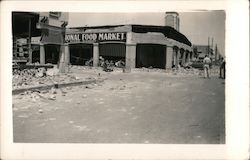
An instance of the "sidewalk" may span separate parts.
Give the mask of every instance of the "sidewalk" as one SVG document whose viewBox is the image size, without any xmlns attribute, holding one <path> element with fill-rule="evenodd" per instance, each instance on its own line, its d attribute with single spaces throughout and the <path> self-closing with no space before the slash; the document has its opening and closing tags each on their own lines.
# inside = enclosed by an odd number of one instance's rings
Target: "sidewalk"
<svg viewBox="0 0 250 160">
<path fill-rule="evenodd" d="M 122 68 L 114 68 L 114 72 L 104 72 L 101 67 L 74 66 L 70 66 L 69 73 L 54 73 L 48 73 L 52 75 L 40 74 L 38 70 L 32 69 L 27 70 L 13 74 L 13 89 L 12 94 L 19 94 L 26 91 L 47 90 L 54 88 L 60 88 L 69 86 L 84 85 L 92 83 L 98 83 L 104 81 L 108 74 L 115 74 L 123 72 Z M 165 74 L 170 77 L 203 77 L 203 71 L 196 69 L 187 69 L 181 68 L 177 70 L 154 69 L 142 68 L 134 68 L 136 69 L 131 69 L 131 73 L 148 73 L 146 72 L 155 73 L 160 73 Z M 219 69 L 215 67 L 210 70 L 210 77 L 217 77 L 219 74 Z"/>
</svg>

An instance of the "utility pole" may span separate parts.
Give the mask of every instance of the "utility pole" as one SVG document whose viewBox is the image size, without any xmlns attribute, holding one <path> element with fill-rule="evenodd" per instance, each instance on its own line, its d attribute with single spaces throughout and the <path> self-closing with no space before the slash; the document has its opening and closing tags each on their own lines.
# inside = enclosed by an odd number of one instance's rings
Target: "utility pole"
<svg viewBox="0 0 250 160">
<path fill-rule="evenodd" d="M 208 37 L 208 45 L 207 54 L 210 58 L 210 51 L 209 53 L 210 45 L 210 37 Z"/>
<path fill-rule="evenodd" d="M 214 40 L 212 36 L 212 42 L 211 46 L 213 49 L 213 40 Z"/>
<path fill-rule="evenodd" d="M 215 61 L 216 65 L 218 62 L 217 59 L 218 61 L 217 56 L 218 56 L 217 53 L 217 45 L 216 43 L 215 50 Z"/>
<path fill-rule="evenodd" d="M 211 51 L 211 61 L 213 62 L 214 53 L 213 52 L 213 40 L 214 40 L 212 36 L 212 38 Z M 210 53 L 210 50 L 209 51 Z"/>
</svg>

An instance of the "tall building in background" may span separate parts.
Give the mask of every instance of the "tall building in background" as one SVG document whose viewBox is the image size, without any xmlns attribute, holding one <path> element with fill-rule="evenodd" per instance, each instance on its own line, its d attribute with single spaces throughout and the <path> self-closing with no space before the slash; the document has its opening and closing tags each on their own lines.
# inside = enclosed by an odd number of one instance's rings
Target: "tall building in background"
<svg viewBox="0 0 250 160">
<path fill-rule="evenodd" d="M 179 31 L 179 23 L 180 25 L 179 20 L 179 14 L 176 12 L 165 12 L 165 25 L 168 26 L 172 27 L 178 31 Z"/>
</svg>

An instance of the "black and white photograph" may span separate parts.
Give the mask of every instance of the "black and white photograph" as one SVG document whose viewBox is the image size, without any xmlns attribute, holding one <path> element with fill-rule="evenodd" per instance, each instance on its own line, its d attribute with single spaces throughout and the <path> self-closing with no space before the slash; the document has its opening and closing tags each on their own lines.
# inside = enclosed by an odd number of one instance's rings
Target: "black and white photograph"
<svg viewBox="0 0 250 160">
<path fill-rule="evenodd" d="M 224 52 L 225 40 L 225 11 L 181 12 L 172 12 L 159 13 L 81 13 L 49 12 L 12 12 L 13 46 L 13 129 L 14 142 L 31 143 L 103 143 L 182 144 L 225 144 L 225 56 Z"/>
<path fill-rule="evenodd" d="M 5 1 L 0 3 L 0 51 L 0 72 L 1 76 L 0 97 L 1 117 L 0 130 L 1 151 L 0 159 L 41 159 L 143 159 L 249 159 L 249 25 L 249 4 L 246 0 L 196 1 L 102 1 L 57 1 Z"/>
</svg>

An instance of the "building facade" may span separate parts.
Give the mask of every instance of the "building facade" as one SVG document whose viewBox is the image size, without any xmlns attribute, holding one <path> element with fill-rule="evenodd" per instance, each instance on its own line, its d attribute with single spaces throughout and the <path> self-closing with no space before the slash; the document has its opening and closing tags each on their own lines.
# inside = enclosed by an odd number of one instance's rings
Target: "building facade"
<svg viewBox="0 0 250 160">
<path fill-rule="evenodd" d="M 13 57 L 20 58 L 24 57 L 27 53 L 27 62 L 32 63 L 38 62 L 41 64 L 51 63 L 54 64 L 58 64 L 61 51 L 62 46 L 63 48 L 64 40 L 65 30 L 68 23 L 68 13 L 56 12 L 14 12 L 12 13 L 13 47 Z"/>
<path fill-rule="evenodd" d="M 39 18 L 39 13 L 29 12 L 12 12 L 12 30 L 13 50 L 13 62 L 20 62 L 27 63 L 28 61 L 31 62 L 32 58 L 32 48 L 31 41 L 32 37 L 38 36 L 41 34 L 40 30 L 36 29 L 36 23 L 38 22 Z"/>
<path fill-rule="evenodd" d="M 104 59 L 115 60 L 124 60 L 127 68 L 132 68 L 149 67 L 167 69 L 179 66 L 176 64 L 183 64 L 190 61 L 193 55 L 192 50 L 192 45 L 188 39 L 182 34 L 173 28 L 168 26 L 159 26 L 137 25 L 118 25 L 114 26 L 99 26 L 93 27 L 71 28 L 67 29 L 65 35 L 65 51 L 66 63 L 73 63 L 80 64 L 72 59 L 76 58 L 82 59 L 82 65 L 86 59 L 93 58 L 93 66 L 97 67 L 99 59 L 101 55 Z"/>
<path fill-rule="evenodd" d="M 41 64 L 46 64 L 48 63 L 57 64 L 61 72 L 65 72 L 64 67 L 70 64 L 77 65 L 84 65 L 89 59 L 93 59 L 93 66 L 97 68 L 100 56 L 107 60 L 117 61 L 122 60 L 125 62 L 125 66 L 129 69 L 133 68 L 148 67 L 168 69 L 178 66 L 190 61 L 193 57 L 193 51 L 191 42 L 182 34 L 178 31 L 179 27 L 179 18 L 176 12 L 166 13 L 166 26 L 138 25 L 126 25 L 104 26 L 66 28 L 68 21 L 68 13 L 56 12 L 41 12 L 35 14 L 36 18 L 32 24 L 35 25 L 36 34 L 30 33 L 29 44 L 34 46 L 29 55 L 30 59 L 30 62 L 38 62 Z"/>
</svg>

